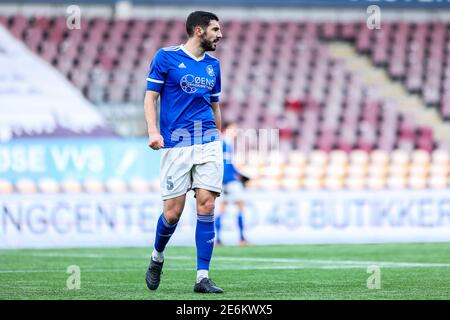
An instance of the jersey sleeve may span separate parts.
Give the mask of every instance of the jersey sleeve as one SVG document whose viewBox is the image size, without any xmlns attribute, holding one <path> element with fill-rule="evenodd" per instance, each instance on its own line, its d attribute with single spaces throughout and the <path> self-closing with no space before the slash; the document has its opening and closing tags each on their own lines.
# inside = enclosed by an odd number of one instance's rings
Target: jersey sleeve
<svg viewBox="0 0 450 320">
<path fill-rule="evenodd" d="M 160 92 L 165 82 L 168 70 L 168 66 L 164 51 L 160 49 L 156 54 L 153 59 L 150 66 L 150 70 L 147 79 L 147 90 L 155 91 Z"/>
<path fill-rule="evenodd" d="M 210 101 L 213 102 L 218 102 L 219 100 L 219 96 L 221 93 L 221 79 L 220 64 L 217 64 L 216 71 L 216 81 L 211 93 L 210 97 Z"/>
</svg>

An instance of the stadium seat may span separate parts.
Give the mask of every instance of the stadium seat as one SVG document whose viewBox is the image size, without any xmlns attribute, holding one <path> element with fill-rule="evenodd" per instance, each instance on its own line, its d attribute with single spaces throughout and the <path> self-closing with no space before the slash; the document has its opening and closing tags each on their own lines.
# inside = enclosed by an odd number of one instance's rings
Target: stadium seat
<svg viewBox="0 0 450 320">
<path fill-rule="evenodd" d="M 361 190 L 365 188 L 365 180 L 363 177 L 359 176 L 355 176 L 355 177 L 350 176 L 346 179 L 345 183 L 345 187 L 348 189 L 353 190 Z"/>
<path fill-rule="evenodd" d="M 302 188 L 302 184 L 303 180 L 299 178 L 289 177 L 288 177 L 281 180 L 281 185 L 282 189 L 290 191 L 296 191 Z"/>
<path fill-rule="evenodd" d="M 386 180 L 384 176 L 371 176 L 366 180 L 367 182 L 367 186 L 366 184 L 367 189 L 374 190 L 380 190 L 385 189 L 386 185 Z"/>
<path fill-rule="evenodd" d="M 305 165 L 307 162 L 307 157 L 305 153 L 301 151 L 298 151 L 294 150 L 290 152 L 288 156 L 288 163 L 292 165 Z"/>
<path fill-rule="evenodd" d="M 59 183 L 55 180 L 51 178 L 43 178 L 39 180 L 38 179 L 37 186 L 39 191 L 43 193 L 57 193 L 60 191 L 60 187 Z"/>
<path fill-rule="evenodd" d="M 449 165 L 450 157 L 449 153 L 446 151 L 437 149 L 432 152 L 432 161 L 434 164 L 438 164 Z"/>
<path fill-rule="evenodd" d="M 361 150 L 355 150 L 350 153 L 350 162 L 355 165 L 364 166 L 365 166 L 368 164 L 369 160 L 369 156 L 368 152 Z"/>
<path fill-rule="evenodd" d="M 391 189 L 406 189 L 407 187 L 407 180 L 406 176 L 402 175 L 390 175 L 387 180 L 387 186 Z"/>
<path fill-rule="evenodd" d="M 371 163 L 374 165 L 386 166 L 389 162 L 390 161 L 389 156 L 389 155 L 386 151 L 380 150 L 373 150 L 370 155 L 371 159 Z"/>
<path fill-rule="evenodd" d="M 122 193 L 127 192 L 127 184 L 122 179 L 114 178 L 110 178 L 106 180 L 105 185 L 106 190 L 111 193 Z"/>
<path fill-rule="evenodd" d="M 281 163 L 274 163 L 276 164 L 271 164 L 261 167 L 261 170 L 260 170 L 262 177 L 277 179 L 281 177 L 283 174 L 284 169 L 284 165 Z"/>
<path fill-rule="evenodd" d="M 321 167 L 326 165 L 328 160 L 328 155 L 326 152 L 319 150 L 315 150 L 310 153 L 309 160 L 310 165 L 317 166 Z"/>
<path fill-rule="evenodd" d="M 412 163 L 415 164 L 420 165 L 424 165 L 428 166 L 430 161 L 430 153 L 424 150 L 415 150 L 412 152 L 411 159 Z"/>
<path fill-rule="evenodd" d="M 323 179 L 319 176 L 308 176 L 304 178 L 303 183 L 305 189 L 310 190 L 319 190 L 323 188 Z"/>
<path fill-rule="evenodd" d="M 260 183 L 260 188 L 267 191 L 274 191 L 280 189 L 282 184 L 281 183 L 281 179 L 273 178 L 261 178 Z"/>
<path fill-rule="evenodd" d="M 326 167 L 321 165 L 318 165 L 314 163 L 309 163 L 307 167 L 306 166 L 305 176 L 308 178 L 316 178 L 320 179 L 323 177 L 324 177 L 326 171 Z"/>
<path fill-rule="evenodd" d="M 131 192 L 143 193 L 148 192 L 152 189 L 151 188 L 150 185 L 148 181 L 142 178 L 137 177 L 132 179 L 129 182 L 129 188 Z"/>
<path fill-rule="evenodd" d="M 341 150 L 334 150 L 329 153 L 329 161 L 330 163 L 335 165 L 342 166 L 346 165 L 348 162 L 348 154 L 345 152 Z"/>
<path fill-rule="evenodd" d="M 428 186 L 432 189 L 446 189 L 448 186 L 449 188 L 449 181 L 448 177 L 444 176 L 431 176 L 429 180 L 428 181 Z"/>
<path fill-rule="evenodd" d="M 397 149 L 398 150 L 394 150 L 391 154 L 391 162 L 393 165 L 404 166 L 409 164 L 409 156 L 408 152 L 403 150 Z"/>
<path fill-rule="evenodd" d="M 100 193 L 105 192 L 105 187 L 103 183 L 99 180 L 94 178 L 89 178 L 84 181 L 83 182 L 84 190 L 89 193 Z"/>
<path fill-rule="evenodd" d="M 335 190 L 339 190 L 343 188 L 344 186 L 344 181 L 343 177 L 335 176 L 327 176 L 324 180 L 324 186 L 326 189 Z"/>
<path fill-rule="evenodd" d="M 81 184 L 78 180 L 72 179 L 67 179 L 69 178 L 62 180 L 60 184 L 61 186 L 61 190 L 66 193 L 78 193 L 82 192 L 82 188 Z"/>
<path fill-rule="evenodd" d="M 450 82 L 448 44 L 450 25 L 446 22 L 383 21 L 383 30 L 373 31 L 367 28 L 365 22 L 313 21 L 298 23 L 294 21 L 271 21 L 230 19 L 227 23 L 227 34 L 214 54 L 221 59 L 224 91 L 221 98 L 224 118 L 236 121 L 244 128 L 280 128 L 280 154 L 276 156 L 250 152 L 247 158 L 238 160 L 237 167 L 253 179 L 248 185 L 272 188 L 277 185 L 286 188 L 334 188 L 345 187 L 354 189 L 369 188 L 373 189 L 410 187 L 420 189 L 425 183 L 438 189 L 447 184 L 450 163 L 448 150 L 438 149 L 446 143 L 436 140 L 434 129 L 430 126 L 419 125 L 417 117 L 401 108 L 395 101 L 386 100 L 361 79 L 361 70 L 349 68 L 342 60 L 333 57 L 326 42 L 343 40 L 354 47 L 360 55 L 386 71 L 386 76 L 402 83 L 411 94 L 416 94 L 431 108 L 437 108 L 443 120 L 450 120 Z M 0 23 L 34 52 L 53 65 L 93 102 L 108 105 L 104 110 L 120 131 L 130 135 L 146 135 L 141 112 L 132 112 L 132 105 L 141 105 L 150 59 L 160 47 L 183 42 L 185 30 L 181 19 L 116 19 L 112 17 L 83 17 L 82 23 L 93 31 L 75 30 L 67 31 L 65 16 L 31 18 L 19 14 L 7 16 L 1 14 Z M 151 183 L 139 179 L 126 183 L 122 181 L 83 181 L 84 189 L 89 192 L 122 192 L 128 188 L 136 192 L 159 189 L 159 181 Z M 81 183 L 74 180 L 61 181 L 59 189 L 65 192 L 82 192 Z M 21 190 L 55 190 L 55 185 L 38 183 L 33 188 L 30 182 L 22 182 Z M 114 109 L 111 104 L 122 105 Z M 246 40 L 243 48 L 241 38 Z"/>
<path fill-rule="evenodd" d="M 348 176 L 351 178 L 364 178 L 367 174 L 367 168 L 368 168 L 366 164 L 350 164 L 348 168 Z"/>
<path fill-rule="evenodd" d="M 20 178 L 22 179 L 18 179 L 15 183 L 15 189 L 20 193 L 34 193 L 38 192 L 38 189 L 35 182 L 33 180 L 25 178 Z"/>
<path fill-rule="evenodd" d="M 8 194 L 13 192 L 14 190 L 13 185 L 10 181 L 1 179 L 0 182 L 0 194 Z"/>
</svg>

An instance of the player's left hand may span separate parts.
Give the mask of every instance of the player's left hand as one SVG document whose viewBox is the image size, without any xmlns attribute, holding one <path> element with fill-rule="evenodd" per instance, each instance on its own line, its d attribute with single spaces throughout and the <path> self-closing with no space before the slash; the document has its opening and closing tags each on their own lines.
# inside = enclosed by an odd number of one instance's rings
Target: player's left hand
<svg viewBox="0 0 450 320">
<path fill-rule="evenodd" d="M 164 147 L 164 142 L 163 137 L 159 134 L 149 135 L 149 141 L 148 143 L 149 147 L 153 149 L 154 150 L 158 150 Z"/>
</svg>

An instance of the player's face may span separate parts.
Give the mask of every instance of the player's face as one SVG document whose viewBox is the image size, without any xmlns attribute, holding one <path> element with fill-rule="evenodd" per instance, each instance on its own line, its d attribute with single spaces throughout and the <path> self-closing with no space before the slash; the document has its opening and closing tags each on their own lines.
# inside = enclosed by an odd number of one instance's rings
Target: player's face
<svg viewBox="0 0 450 320">
<path fill-rule="evenodd" d="M 203 30 L 203 32 L 201 36 L 201 45 L 205 51 L 212 51 L 216 50 L 217 43 L 222 37 L 222 35 L 218 21 L 212 20 L 211 20 L 207 28 Z"/>
</svg>

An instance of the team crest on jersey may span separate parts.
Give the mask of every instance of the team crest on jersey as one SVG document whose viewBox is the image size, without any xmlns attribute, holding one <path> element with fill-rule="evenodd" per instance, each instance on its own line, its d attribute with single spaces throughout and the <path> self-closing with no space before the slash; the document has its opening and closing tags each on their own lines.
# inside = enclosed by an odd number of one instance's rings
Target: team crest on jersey
<svg viewBox="0 0 450 320">
<path fill-rule="evenodd" d="M 210 65 L 209 64 L 206 68 L 206 70 L 208 74 L 208 75 L 212 77 L 215 76 L 214 70 L 212 66 Z"/>
</svg>

